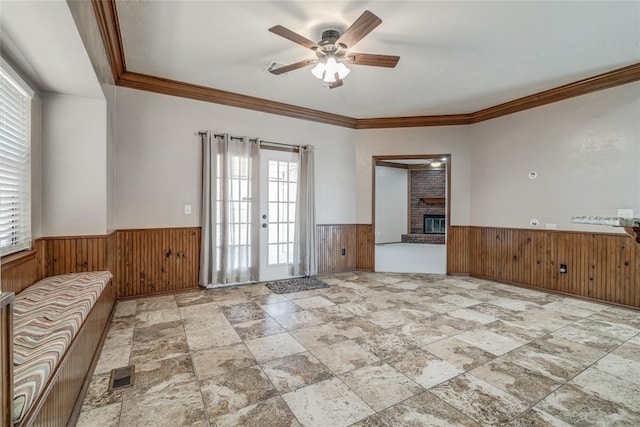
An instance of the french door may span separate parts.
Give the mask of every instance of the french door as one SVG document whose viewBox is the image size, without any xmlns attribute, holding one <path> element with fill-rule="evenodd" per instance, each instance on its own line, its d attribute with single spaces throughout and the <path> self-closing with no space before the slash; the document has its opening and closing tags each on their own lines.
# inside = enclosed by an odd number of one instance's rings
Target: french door
<svg viewBox="0 0 640 427">
<path fill-rule="evenodd" d="M 297 153 L 272 150 L 262 150 L 260 157 L 260 196 L 259 273 L 259 281 L 270 281 L 291 277 L 291 265 L 293 261 L 293 249 L 295 226 L 295 216 L 297 185 L 298 158 Z"/>
</svg>

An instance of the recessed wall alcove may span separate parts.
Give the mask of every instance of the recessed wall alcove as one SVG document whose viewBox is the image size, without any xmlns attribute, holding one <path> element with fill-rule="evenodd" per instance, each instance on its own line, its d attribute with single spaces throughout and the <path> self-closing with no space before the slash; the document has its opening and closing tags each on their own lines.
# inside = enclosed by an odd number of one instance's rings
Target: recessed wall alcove
<svg viewBox="0 0 640 427">
<path fill-rule="evenodd" d="M 402 235 L 401 241 L 407 243 L 422 243 L 445 244 L 446 216 L 446 168 L 429 168 L 409 170 L 409 183 L 408 187 L 409 195 L 409 228 L 408 233 Z"/>
</svg>

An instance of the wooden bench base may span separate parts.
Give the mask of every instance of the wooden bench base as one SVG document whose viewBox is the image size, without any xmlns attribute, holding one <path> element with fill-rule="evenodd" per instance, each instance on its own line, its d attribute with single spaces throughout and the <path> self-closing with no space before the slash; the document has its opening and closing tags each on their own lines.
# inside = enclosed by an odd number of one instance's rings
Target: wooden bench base
<svg viewBox="0 0 640 427">
<path fill-rule="evenodd" d="M 10 426 L 12 422 L 13 386 L 13 321 L 12 305 L 14 297 L 13 293 L 0 293 L 0 396 L 3 396 L 0 400 L 0 426 Z M 5 400 L 4 396 L 8 396 Z"/>
<path fill-rule="evenodd" d="M 39 398 L 34 404 L 19 425 L 20 427 L 27 426 L 61 427 L 69 425 L 74 425 L 77 420 L 85 395 L 99 356 L 102 345 L 106 336 L 112 315 L 116 296 L 116 290 L 113 282 L 109 282 L 62 358 L 55 371 L 51 376 Z"/>
</svg>

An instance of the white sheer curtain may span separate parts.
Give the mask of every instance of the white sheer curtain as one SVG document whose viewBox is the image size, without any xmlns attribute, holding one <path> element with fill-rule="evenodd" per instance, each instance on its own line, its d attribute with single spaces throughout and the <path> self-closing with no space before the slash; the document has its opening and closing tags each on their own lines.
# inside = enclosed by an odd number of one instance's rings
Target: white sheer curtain
<svg viewBox="0 0 640 427">
<path fill-rule="evenodd" d="M 244 283 L 258 280 L 258 227 L 259 221 L 258 215 L 259 143 L 251 141 L 245 137 L 233 137 L 227 134 L 215 135 L 208 133 L 202 135 L 202 231 L 200 285 L 208 288 L 236 283 Z"/>
<path fill-rule="evenodd" d="M 291 274 L 295 276 L 311 276 L 317 273 L 316 223 L 315 214 L 314 171 L 314 147 L 310 145 L 300 147 L 299 152 L 295 224 L 294 245 L 294 256 Z"/>
</svg>

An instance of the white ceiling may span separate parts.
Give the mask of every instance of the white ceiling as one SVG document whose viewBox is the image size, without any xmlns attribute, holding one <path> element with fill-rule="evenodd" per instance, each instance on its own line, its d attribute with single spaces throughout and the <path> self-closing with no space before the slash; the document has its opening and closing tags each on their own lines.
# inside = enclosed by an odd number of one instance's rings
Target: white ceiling
<svg viewBox="0 0 640 427">
<path fill-rule="evenodd" d="M 0 0 L 0 49 L 37 87 L 41 91 L 100 99 L 104 96 L 93 68 L 66 1 L 36 1 L 30 0 L 12 1 Z"/>
<path fill-rule="evenodd" d="M 196 84 L 358 118 L 463 113 L 471 112 L 637 62 L 640 58 L 640 2 L 495 2 L 373 1 L 351 2 L 283 1 L 146 1 L 118 0 L 117 5 L 128 70 Z M 354 47 L 353 52 L 400 55 L 401 59 L 395 69 L 355 66 L 340 88 L 329 90 L 310 74 L 310 66 L 279 77 L 263 71 L 272 60 L 287 64 L 314 57 L 313 52 L 267 31 L 273 25 L 280 24 L 315 41 L 319 40 L 321 31 L 330 27 L 347 28 L 367 8 L 382 19 L 383 23 Z"/>
</svg>

